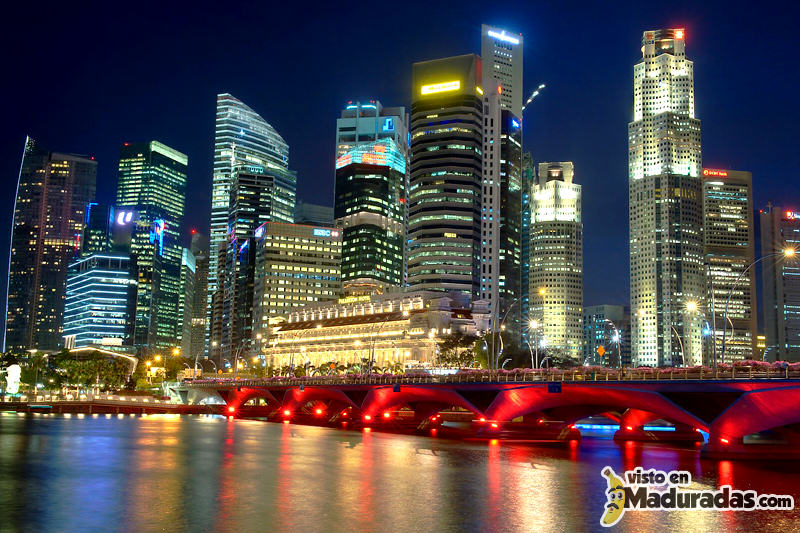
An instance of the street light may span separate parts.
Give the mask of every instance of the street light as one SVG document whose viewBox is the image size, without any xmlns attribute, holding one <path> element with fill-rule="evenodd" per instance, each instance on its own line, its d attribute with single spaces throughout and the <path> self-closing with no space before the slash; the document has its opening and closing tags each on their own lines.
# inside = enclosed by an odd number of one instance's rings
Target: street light
<svg viewBox="0 0 800 533">
<path fill-rule="evenodd" d="M 529 329 L 534 331 L 534 335 L 535 355 L 535 365 L 533 359 L 532 362 L 533 368 L 539 368 L 539 352 L 538 333 L 538 329 L 539 325 L 537 320 L 534 319 L 529 322 Z M 528 341 L 529 352 L 531 350 L 531 346 Z"/>
<path fill-rule="evenodd" d="M 788 247 L 778 252 L 765 255 L 749 264 L 739 275 L 736 279 L 728 294 L 724 310 L 723 322 L 722 343 L 721 362 L 724 363 L 725 352 L 726 348 L 726 334 L 728 314 L 728 308 L 733 292 L 745 275 L 753 266 L 766 259 L 772 257 L 782 257 L 788 259 L 794 258 L 796 255 L 796 249 Z M 713 363 L 716 369 L 716 359 Z"/>
</svg>

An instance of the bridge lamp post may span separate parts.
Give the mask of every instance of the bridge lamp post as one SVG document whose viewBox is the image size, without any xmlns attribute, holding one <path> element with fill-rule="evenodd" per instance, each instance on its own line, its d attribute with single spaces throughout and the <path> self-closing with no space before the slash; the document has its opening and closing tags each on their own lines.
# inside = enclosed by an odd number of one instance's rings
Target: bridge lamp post
<svg viewBox="0 0 800 533">
<path fill-rule="evenodd" d="M 539 352 L 538 331 L 540 324 L 535 318 L 529 322 L 529 330 L 532 330 L 534 334 L 535 358 L 535 364 L 533 358 L 532 361 L 533 368 L 539 368 Z M 530 343 L 528 341 L 529 352 L 531 347 Z"/>
<path fill-rule="evenodd" d="M 737 277 L 727 296 L 723 316 L 723 328 L 722 341 L 721 362 L 724 363 L 725 352 L 726 348 L 726 334 L 728 313 L 728 309 L 733 292 L 749 270 L 755 265 L 768 258 L 777 257 L 785 259 L 792 259 L 796 257 L 798 251 L 793 248 L 788 247 L 778 252 L 765 255 L 749 264 Z"/>
<path fill-rule="evenodd" d="M 548 345 L 546 338 L 543 337 L 538 343 L 538 347 L 542 349 L 546 349 Z M 546 361 L 552 361 L 550 354 L 546 354 L 544 358 L 538 363 L 543 366 Z"/>
</svg>

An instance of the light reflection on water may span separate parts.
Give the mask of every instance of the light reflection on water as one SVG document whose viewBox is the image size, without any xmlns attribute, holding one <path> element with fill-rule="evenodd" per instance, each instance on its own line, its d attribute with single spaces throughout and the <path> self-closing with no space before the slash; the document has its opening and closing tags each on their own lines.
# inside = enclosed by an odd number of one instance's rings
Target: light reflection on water
<svg viewBox="0 0 800 533">
<path fill-rule="evenodd" d="M 578 531 L 597 530 L 605 501 L 605 482 L 599 472 L 607 464 L 619 471 L 636 467 L 689 470 L 698 488 L 731 484 L 734 488 L 791 494 L 800 501 L 800 468 L 793 462 L 776 463 L 700 460 L 696 449 L 648 445 L 588 437 L 579 445 L 563 448 L 537 447 L 499 442 L 457 442 L 434 438 L 205 417 L 76 418 L 19 416 L 0 413 L 0 530 L 87 531 L 215 530 L 220 531 Z M 620 531 L 683 530 L 787 531 L 800 525 L 800 512 L 691 512 L 627 512 L 617 527 Z"/>
</svg>

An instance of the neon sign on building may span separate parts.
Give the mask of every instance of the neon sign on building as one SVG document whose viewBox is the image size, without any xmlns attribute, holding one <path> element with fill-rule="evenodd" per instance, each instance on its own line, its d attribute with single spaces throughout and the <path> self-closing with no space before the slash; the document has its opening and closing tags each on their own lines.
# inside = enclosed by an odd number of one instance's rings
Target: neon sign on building
<svg viewBox="0 0 800 533">
<path fill-rule="evenodd" d="M 428 85 L 423 85 L 421 88 L 421 94 L 424 95 L 453 91 L 460 89 L 460 81 L 456 80 L 457 81 L 451 81 Z"/>
<path fill-rule="evenodd" d="M 404 156 L 392 139 L 384 139 L 379 141 L 357 146 L 345 153 L 336 160 L 336 170 L 351 164 L 364 164 L 389 167 L 405 175 L 406 167 L 406 162 Z"/>
<path fill-rule="evenodd" d="M 703 169 L 702 173 L 704 177 L 705 176 L 727 177 L 728 175 L 728 171 L 726 170 L 710 169 Z"/>
</svg>

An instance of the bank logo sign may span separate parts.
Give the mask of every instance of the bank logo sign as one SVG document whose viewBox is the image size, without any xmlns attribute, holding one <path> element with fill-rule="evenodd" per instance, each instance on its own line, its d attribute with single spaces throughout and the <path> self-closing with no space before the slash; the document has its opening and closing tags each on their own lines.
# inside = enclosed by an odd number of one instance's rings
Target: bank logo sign
<svg viewBox="0 0 800 533">
<path fill-rule="evenodd" d="M 626 471 L 620 476 L 608 465 L 600 472 L 607 482 L 606 496 L 607 500 L 600 524 L 604 527 L 610 527 L 618 523 L 627 511 L 676 511 L 699 510 L 738 511 L 767 510 L 792 510 L 794 506 L 793 496 L 788 495 L 760 494 L 752 490 L 736 490 L 725 484 L 718 489 L 691 490 L 687 488 L 692 484 L 691 474 L 687 471 L 675 471 L 665 472 L 652 469 L 646 471 L 640 467 L 632 471 Z"/>
</svg>

